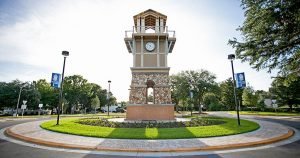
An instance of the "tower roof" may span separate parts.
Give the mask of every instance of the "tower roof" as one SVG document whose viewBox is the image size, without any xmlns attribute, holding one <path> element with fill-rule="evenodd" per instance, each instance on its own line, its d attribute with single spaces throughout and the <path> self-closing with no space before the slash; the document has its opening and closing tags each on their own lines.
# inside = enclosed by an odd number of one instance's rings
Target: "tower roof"
<svg viewBox="0 0 300 158">
<path fill-rule="evenodd" d="M 163 26 L 166 26 L 167 16 L 163 14 L 158 12 L 151 9 L 149 9 L 147 10 L 142 12 L 134 16 L 133 15 L 134 21 L 134 25 L 137 26 L 137 20 L 138 18 L 142 18 L 145 19 L 145 26 L 155 26 L 156 19 L 161 18 L 159 19 L 163 19 L 164 23 Z"/>
</svg>

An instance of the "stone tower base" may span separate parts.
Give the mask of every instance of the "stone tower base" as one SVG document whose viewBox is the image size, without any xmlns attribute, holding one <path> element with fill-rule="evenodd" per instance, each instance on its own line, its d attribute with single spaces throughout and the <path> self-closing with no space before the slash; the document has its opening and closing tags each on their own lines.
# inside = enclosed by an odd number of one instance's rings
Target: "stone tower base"
<svg viewBox="0 0 300 158">
<path fill-rule="evenodd" d="M 151 104 L 147 104 L 145 105 L 131 105 L 127 106 L 126 119 L 127 120 L 175 120 L 174 113 L 174 105 L 172 104 L 163 105 Z"/>
</svg>

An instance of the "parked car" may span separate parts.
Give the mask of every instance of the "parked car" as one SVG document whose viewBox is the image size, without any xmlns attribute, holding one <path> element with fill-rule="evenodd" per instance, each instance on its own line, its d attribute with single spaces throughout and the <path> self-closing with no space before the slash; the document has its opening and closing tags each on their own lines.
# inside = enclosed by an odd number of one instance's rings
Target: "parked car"
<svg viewBox="0 0 300 158">
<path fill-rule="evenodd" d="M 120 112 L 123 113 L 127 111 L 123 108 L 120 107 L 116 108 L 116 112 Z"/>
</svg>

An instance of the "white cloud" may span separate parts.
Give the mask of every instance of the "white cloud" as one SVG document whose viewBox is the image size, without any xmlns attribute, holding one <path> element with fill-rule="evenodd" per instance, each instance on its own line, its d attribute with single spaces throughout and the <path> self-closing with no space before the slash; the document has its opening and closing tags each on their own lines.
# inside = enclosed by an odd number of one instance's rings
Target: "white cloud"
<svg viewBox="0 0 300 158">
<path fill-rule="evenodd" d="M 63 59 L 61 55 L 61 50 L 68 50 L 71 55 L 67 58 L 66 69 L 66 75 L 81 74 L 91 82 L 99 84 L 107 89 L 107 80 L 112 80 L 111 89 L 119 101 L 124 100 L 128 100 L 128 90 L 131 79 L 131 73 L 129 67 L 132 67 L 132 55 L 128 53 L 123 40 L 124 36 L 124 31 L 132 28 L 134 15 L 149 8 L 156 10 L 168 16 L 167 24 L 169 28 L 176 31 L 177 37 L 177 41 L 173 53 L 169 55 L 169 65 L 171 68 L 171 73 L 176 73 L 182 70 L 195 69 L 206 69 L 216 74 L 219 82 L 231 76 L 230 62 L 227 59 L 227 54 L 234 52 L 227 44 L 228 38 L 237 37 L 236 27 L 242 23 L 242 13 L 241 9 L 233 10 L 225 14 L 227 16 L 217 15 L 223 11 L 215 10 L 211 10 L 212 7 L 202 1 L 190 1 L 186 2 L 178 1 L 131 1 L 127 0 L 113 1 L 95 1 L 71 0 L 69 1 L 47 1 L 31 6 L 30 11 L 24 20 L 18 21 L 13 25 L 1 26 L 0 35 L 0 61 L 12 62 L 17 61 L 26 64 L 45 67 L 44 71 L 39 69 L 40 74 L 39 77 L 49 79 L 52 72 L 61 72 Z M 270 83 L 269 76 L 264 72 L 257 73 L 249 67 L 247 63 L 242 64 L 235 60 L 236 72 L 244 71 L 246 74 L 246 79 L 257 89 L 267 89 Z M 19 76 L 19 79 L 27 80 L 31 79 L 24 72 L 24 76 Z M 32 80 L 37 79 L 37 75 L 32 75 Z M 10 79 L 14 77 L 12 72 Z M 5 77 L 0 75 L 1 79 Z M 236 19 L 229 16 L 237 17 Z M 188 2 L 198 3 L 192 4 Z"/>
</svg>

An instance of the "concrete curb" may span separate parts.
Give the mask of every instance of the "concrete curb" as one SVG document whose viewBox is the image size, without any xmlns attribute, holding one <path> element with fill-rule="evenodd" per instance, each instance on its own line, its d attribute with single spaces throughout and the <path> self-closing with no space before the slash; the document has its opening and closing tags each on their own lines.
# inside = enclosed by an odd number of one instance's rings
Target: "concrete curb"
<svg viewBox="0 0 300 158">
<path fill-rule="evenodd" d="M 104 151 L 125 152 L 183 152 L 200 151 L 204 151 L 223 150 L 234 149 L 250 147 L 255 147 L 270 144 L 281 141 L 287 139 L 291 137 L 295 134 L 294 130 L 290 129 L 289 129 L 288 133 L 282 135 L 277 137 L 266 140 L 259 141 L 247 143 L 241 143 L 226 145 L 213 146 L 199 147 L 184 148 L 180 148 L 156 149 L 137 149 L 135 148 L 125 149 L 107 148 L 95 146 L 83 146 L 71 144 L 60 143 L 48 141 L 41 140 L 23 136 L 19 134 L 14 133 L 11 129 L 13 127 L 11 127 L 5 130 L 5 134 L 10 137 L 23 141 L 36 144 L 52 147 L 65 148 L 73 149 L 90 150 Z"/>
</svg>

